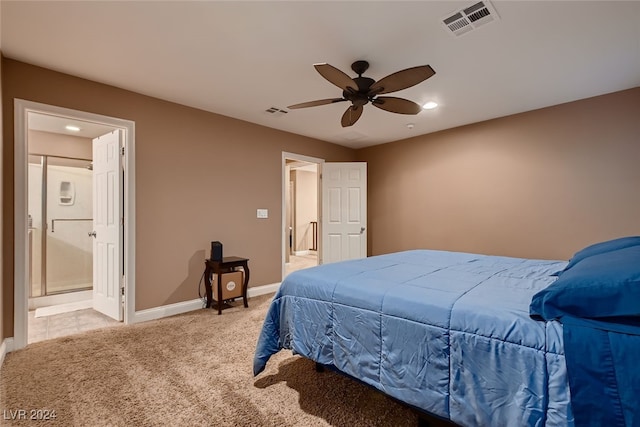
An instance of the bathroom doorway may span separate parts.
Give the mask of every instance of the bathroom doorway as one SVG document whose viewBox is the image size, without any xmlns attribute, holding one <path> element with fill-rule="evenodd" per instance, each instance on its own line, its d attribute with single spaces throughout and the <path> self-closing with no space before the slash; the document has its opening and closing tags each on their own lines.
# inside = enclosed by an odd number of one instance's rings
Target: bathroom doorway
<svg viewBox="0 0 640 427">
<path fill-rule="evenodd" d="M 96 135 L 111 132 L 113 128 L 37 113 L 29 113 L 27 138 L 28 156 L 28 234 L 29 278 L 28 288 L 29 306 L 29 323 L 28 344 L 39 341 L 91 329 L 89 326 L 106 325 L 109 319 L 93 310 L 93 243 L 92 233 L 94 229 L 92 140 Z"/>
<path fill-rule="evenodd" d="M 14 320 L 14 351 L 34 341 L 32 335 L 40 335 L 37 340 L 76 333 L 110 324 L 132 323 L 135 312 L 135 199 L 134 122 L 126 120 L 17 99 L 15 103 L 15 185 Z M 54 309 L 44 317 L 47 321 L 34 323 L 34 311 L 41 309 Z M 107 299 L 119 314 L 102 313 Z M 104 251 L 106 235 L 116 235 L 115 243 L 108 239 L 111 251 Z M 120 232 L 99 231 L 106 227 L 119 228 Z M 57 325 L 67 330 L 60 333 L 51 328 Z M 105 173 L 110 174 L 104 179 L 99 178 Z M 42 337 L 43 329 L 47 329 L 46 336 Z"/>
</svg>

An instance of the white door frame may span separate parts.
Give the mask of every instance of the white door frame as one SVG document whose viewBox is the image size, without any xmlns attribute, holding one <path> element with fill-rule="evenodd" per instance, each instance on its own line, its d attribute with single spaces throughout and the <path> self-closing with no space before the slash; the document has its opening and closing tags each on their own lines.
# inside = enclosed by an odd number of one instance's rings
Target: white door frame
<svg viewBox="0 0 640 427">
<path fill-rule="evenodd" d="M 27 214 L 28 204 L 28 152 L 27 141 L 28 127 L 27 118 L 29 112 L 33 112 L 66 117 L 92 122 L 123 129 L 125 154 L 124 159 L 124 247 L 125 294 L 124 323 L 128 324 L 134 322 L 135 307 L 135 122 L 127 120 L 55 106 L 19 99 L 14 99 L 14 252 L 14 328 L 13 351 L 27 346 L 28 310 L 28 279 L 29 275 Z"/>
<path fill-rule="evenodd" d="M 282 189 L 281 194 L 282 212 L 281 219 L 282 223 L 281 236 L 282 243 L 281 264 L 281 279 L 284 279 L 285 273 L 286 251 L 288 246 L 287 239 L 284 237 L 286 232 L 286 211 L 285 198 L 288 191 L 288 186 L 289 178 L 286 172 L 286 159 L 318 164 L 317 174 L 320 179 L 322 169 L 322 165 L 326 161 L 323 159 L 282 151 Z M 320 256 L 322 247 L 321 230 L 322 198 L 321 193 L 321 179 L 318 180 L 318 207 L 318 250 L 318 264 L 322 263 Z"/>
</svg>

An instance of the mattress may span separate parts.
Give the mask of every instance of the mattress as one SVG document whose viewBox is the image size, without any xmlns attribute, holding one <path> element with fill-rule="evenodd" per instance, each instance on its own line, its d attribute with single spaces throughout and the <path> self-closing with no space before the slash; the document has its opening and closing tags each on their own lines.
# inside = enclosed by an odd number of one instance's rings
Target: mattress
<svg viewBox="0 0 640 427">
<path fill-rule="evenodd" d="M 254 374 L 259 375 L 272 355 L 284 348 L 345 373 L 405 403 L 463 426 L 564 426 L 573 424 L 563 344 L 563 330 L 560 322 L 535 320 L 529 316 L 529 305 L 533 295 L 549 286 L 567 263 L 562 261 L 537 260 L 431 250 L 414 250 L 324 265 L 291 273 L 283 282 L 269 307 L 257 345 L 254 360 Z"/>
</svg>

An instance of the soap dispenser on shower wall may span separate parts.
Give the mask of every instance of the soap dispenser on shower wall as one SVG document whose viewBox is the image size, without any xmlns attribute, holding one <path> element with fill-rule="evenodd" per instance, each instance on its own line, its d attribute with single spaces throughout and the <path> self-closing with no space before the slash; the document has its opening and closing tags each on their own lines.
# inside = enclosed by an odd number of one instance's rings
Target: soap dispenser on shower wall
<svg viewBox="0 0 640 427">
<path fill-rule="evenodd" d="M 59 205 L 73 205 L 74 201 L 75 191 L 74 187 L 73 182 L 67 181 L 60 181 L 59 198 Z"/>
</svg>

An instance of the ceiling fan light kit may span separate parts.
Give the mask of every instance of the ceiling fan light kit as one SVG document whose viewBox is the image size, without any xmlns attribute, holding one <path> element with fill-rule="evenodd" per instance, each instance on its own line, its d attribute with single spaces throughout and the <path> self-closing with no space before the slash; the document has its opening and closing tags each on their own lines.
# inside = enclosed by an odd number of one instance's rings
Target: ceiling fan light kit
<svg viewBox="0 0 640 427">
<path fill-rule="evenodd" d="M 287 108 L 292 109 L 305 108 L 347 101 L 352 102 L 343 115 L 341 121 L 343 127 L 353 126 L 362 114 L 364 105 L 369 103 L 383 110 L 399 114 L 415 115 L 421 111 L 422 107 L 416 103 L 403 98 L 378 95 L 399 91 L 413 86 L 433 76 L 436 72 L 428 65 L 418 66 L 402 70 L 387 76 L 377 81 L 363 75 L 369 67 L 369 62 L 362 60 L 357 60 L 350 67 L 359 76 L 352 78 L 340 70 L 326 63 L 314 64 L 314 68 L 329 82 L 342 89 L 342 97 L 325 99 L 295 104 Z"/>
</svg>

